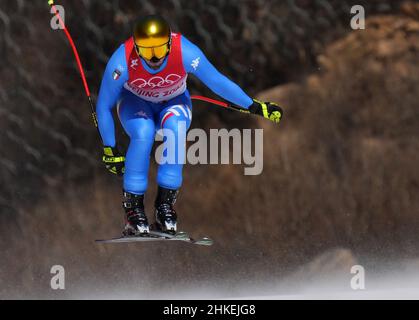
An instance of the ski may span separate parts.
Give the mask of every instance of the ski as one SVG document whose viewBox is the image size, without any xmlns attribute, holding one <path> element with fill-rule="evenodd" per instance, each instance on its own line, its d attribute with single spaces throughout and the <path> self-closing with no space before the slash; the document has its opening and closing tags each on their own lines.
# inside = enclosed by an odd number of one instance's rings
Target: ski
<svg viewBox="0 0 419 320">
<path fill-rule="evenodd" d="M 205 237 L 196 240 L 190 237 L 190 235 L 186 232 L 181 231 L 173 235 L 161 231 L 155 230 L 150 230 L 150 235 L 158 237 L 166 238 L 168 240 L 176 240 L 189 242 L 195 244 L 201 245 L 205 245 L 209 246 L 213 244 L 213 242 L 211 238 Z"/>
<path fill-rule="evenodd" d="M 174 235 L 158 231 L 152 230 L 148 234 L 140 236 L 123 236 L 115 238 L 109 239 L 99 240 L 95 240 L 95 242 L 100 243 L 118 243 L 137 242 L 160 241 L 181 241 L 189 243 L 199 245 L 210 246 L 214 243 L 210 238 L 206 237 L 201 238 L 196 240 L 190 237 L 188 233 L 184 232 L 179 232 Z"/>
</svg>

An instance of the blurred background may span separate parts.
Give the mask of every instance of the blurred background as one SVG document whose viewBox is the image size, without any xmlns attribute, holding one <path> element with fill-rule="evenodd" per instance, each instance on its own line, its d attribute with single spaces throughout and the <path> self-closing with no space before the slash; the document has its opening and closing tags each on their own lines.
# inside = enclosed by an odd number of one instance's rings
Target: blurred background
<svg viewBox="0 0 419 320">
<path fill-rule="evenodd" d="M 118 236 L 123 228 L 123 211 L 121 205 L 122 180 L 107 172 L 101 162 L 101 148 L 72 53 L 63 31 L 50 29 L 51 14 L 46 1 L 0 0 L 0 147 L 0 298 L 85 298 L 112 297 L 163 298 L 198 292 L 205 296 L 218 298 L 267 292 L 268 286 L 273 294 L 281 288 L 288 293 L 297 292 L 299 286 L 325 275 L 340 274 L 348 277 L 351 265 L 362 264 L 368 272 L 379 273 L 391 266 L 401 273 L 419 268 L 419 169 L 419 1 L 378 0 L 374 1 L 300 0 L 277 1 L 173 0 L 96 0 L 56 1 L 65 8 L 65 20 L 77 46 L 94 99 L 98 92 L 103 71 L 110 55 L 130 35 L 132 24 L 138 16 L 155 13 L 164 14 L 174 28 L 199 46 L 218 69 L 241 86 L 251 96 L 280 103 L 286 115 L 279 127 L 265 121 L 203 103 L 195 102 L 192 127 L 211 128 L 264 128 L 264 172 L 258 176 L 245 176 L 241 165 L 187 165 L 184 170 L 184 184 L 177 203 L 180 228 L 196 236 L 210 236 L 216 243 L 211 247 L 200 247 L 178 242 L 112 245 L 97 245 L 93 240 Z M 64 266 L 66 273 L 66 290 L 56 292 L 50 289 L 50 268 L 56 264 Z M 356 4 L 366 7 L 366 30 L 352 30 L 350 8 Z M 156 166 L 153 162 L 150 171 L 150 185 L 146 201 L 150 218 L 156 189 L 155 180 Z M 192 94 L 215 96 L 191 76 L 188 84 Z M 119 127 L 119 144 L 127 146 L 127 138 Z M 344 289 L 350 280 L 339 284 Z"/>
</svg>

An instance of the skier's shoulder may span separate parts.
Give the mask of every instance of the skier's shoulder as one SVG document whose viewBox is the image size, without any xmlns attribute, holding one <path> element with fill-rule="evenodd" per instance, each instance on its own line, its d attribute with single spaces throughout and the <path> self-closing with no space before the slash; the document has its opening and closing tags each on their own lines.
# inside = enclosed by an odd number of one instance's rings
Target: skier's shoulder
<svg viewBox="0 0 419 320">
<path fill-rule="evenodd" d="M 121 62 L 126 60 L 126 51 L 125 47 L 126 45 L 127 44 L 123 43 L 114 51 L 109 60 L 109 62 Z"/>
<path fill-rule="evenodd" d="M 181 39 L 182 54 L 183 53 L 187 55 L 195 55 L 202 52 L 199 47 L 192 42 L 186 37 L 184 35 L 180 35 Z"/>
<path fill-rule="evenodd" d="M 181 35 L 181 39 L 182 55 L 183 63 L 188 72 L 190 72 L 194 73 L 200 61 L 204 56 L 203 52 L 201 50 L 198 46 L 193 43 L 183 35 Z"/>
<path fill-rule="evenodd" d="M 110 58 L 107 64 L 107 68 L 114 70 L 118 70 L 122 73 L 126 72 L 127 68 L 126 56 L 125 49 L 125 43 L 122 43 L 113 53 Z"/>
</svg>

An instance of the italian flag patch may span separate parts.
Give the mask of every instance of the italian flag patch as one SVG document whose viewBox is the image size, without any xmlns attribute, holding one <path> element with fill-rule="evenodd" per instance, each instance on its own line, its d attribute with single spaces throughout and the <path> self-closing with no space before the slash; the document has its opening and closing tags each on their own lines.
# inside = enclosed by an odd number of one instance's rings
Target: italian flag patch
<svg viewBox="0 0 419 320">
<path fill-rule="evenodd" d="M 121 72 L 117 69 L 115 69 L 113 73 L 113 78 L 114 80 L 118 80 L 121 74 Z"/>
</svg>

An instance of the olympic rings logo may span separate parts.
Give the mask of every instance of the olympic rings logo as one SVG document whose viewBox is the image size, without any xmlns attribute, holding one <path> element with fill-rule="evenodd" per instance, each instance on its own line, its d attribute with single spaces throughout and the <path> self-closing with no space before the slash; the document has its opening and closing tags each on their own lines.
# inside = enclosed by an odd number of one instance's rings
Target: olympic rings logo
<svg viewBox="0 0 419 320">
<path fill-rule="evenodd" d="M 164 88 L 169 87 L 176 83 L 177 82 L 182 78 L 180 75 L 176 74 L 169 74 L 165 78 L 158 76 L 153 77 L 148 80 L 148 81 L 142 78 L 138 78 L 131 82 L 131 85 L 134 85 L 139 88 Z"/>
</svg>

